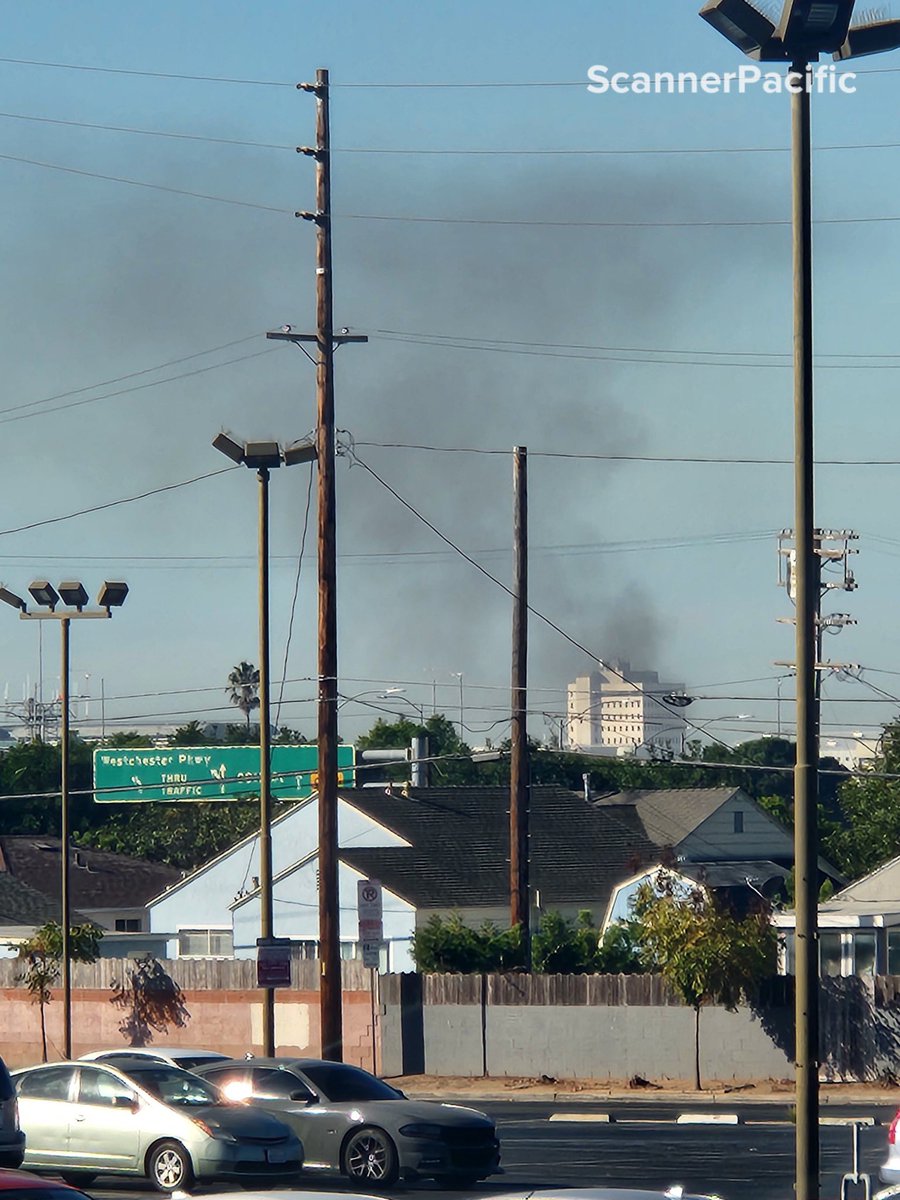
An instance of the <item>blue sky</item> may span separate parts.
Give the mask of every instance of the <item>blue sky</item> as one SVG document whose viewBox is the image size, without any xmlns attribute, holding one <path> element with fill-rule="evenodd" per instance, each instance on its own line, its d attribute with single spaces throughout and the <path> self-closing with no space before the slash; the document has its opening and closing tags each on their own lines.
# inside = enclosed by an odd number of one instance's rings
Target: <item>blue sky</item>
<svg viewBox="0 0 900 1200">
<path fill-rule="evenodd" d="M 292 148 L 313 139 L 314 102 L 292 86 L 325 66 L 332 72 L 336 321 L 370 334 L 370 344 L 339 352 L 336 420 L 360 460 L 506 584 L 510 582 L 512 446 L 530 449 L 531 603 L 600 657 L 626 656 L 701 695 L 695 720 L 751 713 L 726 739 L 774 728 L 777 660 L 793 657 L 788 600 L 776 587 L 775 532 L 793 522 L 790 466 L 656 461 L 661 458 L 792 458 L 789 229 L 789 217 L 788 104 L 783 96 L 591 96 L 584 85 L 592 63 L 623 71 L 736 70 L 741 56 L 698 18 L 696 0 L 603 3 L 198 4 L 44 4 L 39 22 L 23 7 L 6 12 L 0 103 L 2 197 L 5 496 L 0 578 L 20 592 L 32 577 L 127 578 L 133 593 L 114 621 L 76 627 L 72 663 L 81 691 L 108 695 L 107 716 L 128 726 L 219 716 L 230 666 L 256 656 L 255 482 L 239 470 L 95 513 L 42 525 L 51 519 L 195 478 L 221 466 L 209 442 L 222 426 L 247 436 L 303 437 L 315 425 L 314 372 L 292 347 L 271 348 L 261 334 L 287 321 L 309 327 L 314 315 L 313 229 L 289 214 L 313 204 L 313 167 Z M 341 733 L 351 739 L 384 710 L 437 705 L 457 718 L 459 671 L 470 742 L 507 736 L 510 599 L 438 539 L 367 471 L 344 455 L 338 467 L 340 692 L 364 697 L 342 710 Z M 824 460 L 898 459 L 896 221 L 816 226 L 817 455 Z M 889 694 L 900 690 L 900 642 L 893 613 L 900 539 L 894 531 L 898 466 L 822 465 L 817 476 L 817 522 L 859 531 L 858 592 L 825 604 L 860 620 L 827 648 Z M 898 147 L 897 127 L 900 56 L 863 61 L 856 95 L 814 98 L 816 218 L 897 217 Z M 304 466 L 273 478 L 273 671 L 282 670 L 309 476 Z M 314 524 L 301 565 L 281 720 L 312 734 L 315 661 Z M 530 676 L 536 735 L 588 658 L 534 619 Z M 825 730 L 870 728 L 897 712 L 865 683 L 825 681 Z M 15 701 L 41 674 L 37 628 L 5 619 L 3 682 Z M 56 637 L 43 635 L 43 694 L 57 687 Z M 187 135 L 160 138 L 85 124 Z M 455 223 L 381 220 L 372 217 L 452 218 Z M 750 222 L 692 229 L 679 222 Z"/>
</svg>

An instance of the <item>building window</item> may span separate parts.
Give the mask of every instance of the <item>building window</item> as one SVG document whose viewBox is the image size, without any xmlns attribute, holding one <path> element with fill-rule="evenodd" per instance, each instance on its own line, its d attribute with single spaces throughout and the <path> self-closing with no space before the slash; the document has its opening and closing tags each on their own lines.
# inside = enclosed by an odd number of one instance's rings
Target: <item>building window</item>
<svg viewBox="0 0 900 1200">
<path fill-rule="evenodd" d="M 140 918 L 117 918 L 115 921 L 115 932 L 140 932 L 142 924 Z"/>
<path fill-rule="evenodd" d="M 744 831 L 744 811 L 738 810 L 733 812 L 733 832 L 736 834 L 742 834 Z"/>
<path fill-rule="evenodd" d="M 887 950 L 888 956 L 887 973 L 893 975 L 900 974 L 900 929 L 889 929 L 887 936 Z"/>
<path fill-rule="evenodd" d="M 852 944 L 854 957 L 853 972 L 858 976 L 874 975 L 876 968 L 876 936 L 874 931 L 856 931 L 852 936 Z"/>
<path fill-rule="evenodd" d="M 233 935 L 231 929 L 215 928 L 183 928 L 178 931 L 178 957 L 233 957 Z"/>
<path fill-rule="evenodd" d="M 840 932 L 822 931 L 819 938 L 820 952 L 820 968 L 822 976 L 839 977 L 842 973 L 842 937 Z"/>
</svg>

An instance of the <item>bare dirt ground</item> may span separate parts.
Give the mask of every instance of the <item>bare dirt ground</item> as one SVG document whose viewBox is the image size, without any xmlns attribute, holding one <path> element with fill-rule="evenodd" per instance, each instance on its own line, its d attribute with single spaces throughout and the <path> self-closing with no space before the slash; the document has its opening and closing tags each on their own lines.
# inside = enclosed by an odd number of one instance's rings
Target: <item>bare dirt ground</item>
<svg viewBox="0 0 900 1200">
<path fill-rule="evenodd" d="M 558 1080 L 545 1076 L 538 1078 L 486 1077 L 442 1077 L 421 1075 L 392 1078 L 390 1082 L 412 1097 L 439 1096 L 535 1100 L 615 1099 L 698 1100 L 717 1102 L 731 1100 L 789 1103 L 794 1089 L 794 1079 L 772 1080 L 741 1084 L 710 1081 L 698 1092 L 685 1080 Z M 822 1105 L 841 1103 L 900 1104 L 900 1089 L 880 1083 L 824 1082 L 820 1083 L 820 1101 Z"/>
</svg>

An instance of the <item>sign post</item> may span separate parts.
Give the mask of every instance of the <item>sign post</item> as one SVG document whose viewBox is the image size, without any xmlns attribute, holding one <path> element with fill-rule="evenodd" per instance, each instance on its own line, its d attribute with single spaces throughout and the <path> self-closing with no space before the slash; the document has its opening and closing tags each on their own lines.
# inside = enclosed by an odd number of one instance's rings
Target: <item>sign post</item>
<svg viewBox="0 0 900 1200">
<path fill-rule="evenodd" d="M 358 934 L 362 949 L 364 967 L 370 968 L 371 1025 L 372 1029 L 372 1072 L 377 1075 L 376 1040 L 376 987 L 381 945 L 383 940 L 383 917 L 382 888 L 380 882 L 373 880 L 359 880 L 357 884 L 358 910 Z"/>
<path fill-rule="evenodd" d="M 276 988 L 291 987 L 291 939 L 274 937 L 264 938 L 260 936 L 257 940 L 257 986 L 261 988 Z"/>
</svg>

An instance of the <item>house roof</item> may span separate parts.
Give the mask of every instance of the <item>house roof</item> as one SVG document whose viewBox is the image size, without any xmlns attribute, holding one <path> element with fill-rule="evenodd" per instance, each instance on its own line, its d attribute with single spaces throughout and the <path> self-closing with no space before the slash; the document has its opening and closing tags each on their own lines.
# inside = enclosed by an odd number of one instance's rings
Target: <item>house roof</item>
<svg viewBox="0 0 900 1200">
<path fill-rule="evenodd" d="M 598 808 L 633 808 L 640 819 L 647 834 L 657 847 L 675 847 L 692 833 L 731 798 L 742 791 L 738 788 L 723 786 L 710 788 L 685 788 L 623 791 L 595 798 L 592 802 Z M 754 802 L 746 797 L 748 803 Z"/>
<path fill-rule="evenodd" d="M 82 910 L 128 908 L 140 906 L 182 875 L 177 868 L 111 852 L 72 847 L 69 877 L 71 905 Z M 58 910 L 61 887 L 60 838 L 46 835 L 0 836 L 0 880 L 8 876 L 55 901 Z"/>
<path fill-rule="evenodd" d="M 884 905 L 896 899 L 900 885 L 900 857 L 895 857 L 881 864 L 871 872 L 852 882 L 833 897 L 833 901 L 871 902 Z"/>
<path fill-rule="evenodd" d="M 61 915 L 60 901 L 51 899 L 45 894 L 29 886 L 5 872 L 0 872 L 0 927 L 37 928 L 51 921 L 59 922 Z M 81 923 L 86 920 L 80 913 L 72 912 L 73 923 Z"/>
<path fill-rule="evenodd" d="M 410 842 L 410 847 L 368 848 L 341 848 L 340 859 L 366 876 L 378 878 L 388 889 L 418 907 L 433 908 L 491 906 L 509 903 L 509 787 L 466 787 L 392 790 L 358 789 L 340 791 L 341 799 Z M 545 905 L 585 901 L 598 906 L 606 904 L 612 887 L 634 868 L 636 861 L 655 861 L 657 848 L 645 833 L 634 810 L 587 805 L 581 794 L 561 787 L 534 786 L 530 794 L 530 884 Z"/>
</svg>

